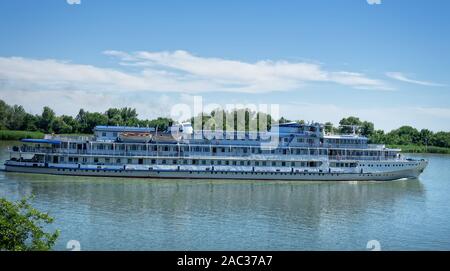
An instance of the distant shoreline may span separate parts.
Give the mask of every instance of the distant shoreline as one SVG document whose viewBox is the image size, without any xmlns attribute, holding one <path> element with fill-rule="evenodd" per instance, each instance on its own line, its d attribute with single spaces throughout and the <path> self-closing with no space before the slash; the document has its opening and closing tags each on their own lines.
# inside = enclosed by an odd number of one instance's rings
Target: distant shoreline
<svg viewBox="0 0 450 271">
<path fill-rule="evenodd" d="M 450 154 L 450 148 L 432 146 L 416 145 L 385 145 L 389 148 L 396 148 L 401 149 L 401 153 L 427 153 L 446 154 Z"/>
</svg>

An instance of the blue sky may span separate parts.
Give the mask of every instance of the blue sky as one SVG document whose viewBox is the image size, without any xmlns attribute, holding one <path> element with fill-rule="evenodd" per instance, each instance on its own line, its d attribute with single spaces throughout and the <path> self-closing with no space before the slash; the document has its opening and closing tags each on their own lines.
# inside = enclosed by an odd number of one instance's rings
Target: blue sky
<svg viewBox="0 0 450 271">
<path fill-rule="evenodd" d="M 450 9 L 450 2 L 445 0 L 424 1 L 416 0 L 381 0 L 381 4 L 368 4 L 366 0 L 322 1 L 151 1 L 81 0 L 80 4 L 68 4 L 66 0 L 31 1 L 5 0 L 0 2 L 0 98 L 9 103 L 23 105 L 28 111 L 39 113 L 44 105 L 49 105 L 59 114 L 76 114 L 79 108 L 100 112 L 110 107 L 131 106 L 137 108 L 141 116 L 151 118 L 161 115 L 168 115 L 173 104 L 190 103 L 194 95 L 202 96 L 204 103 L 228 104 L 235 103 L 275 103 L 280 105 L 281 114 L 293 119 L 338 122 L 340 118 L 351 115 L 374 122 L 377 128 L 389 130 L 404 124 L 435 130 L 450 130 Z"/>
</svg>

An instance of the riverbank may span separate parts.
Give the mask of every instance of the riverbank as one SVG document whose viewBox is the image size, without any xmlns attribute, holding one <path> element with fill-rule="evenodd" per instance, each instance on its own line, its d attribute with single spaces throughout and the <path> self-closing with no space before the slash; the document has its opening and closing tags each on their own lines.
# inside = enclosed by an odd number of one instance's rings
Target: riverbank
<svg viewBox="0 0 450 271">
<path fill-rule="evenodd" d="M 7 130 L 0 130 L 0 140 L 18 140 L 26 138 L 40 139 L 44 138 L 44 133 L 40 132 L 25 131 Z"/>
<path fill-rule="evenodd" d="M 446 154 L 450 154 L 450 148 L 432 146 L 414 145 L 387 145 L 387 147 L 392 148 L 396 148 L 401 149 L 402 154 L 403 153 L 429 153 Z"/>
</svg>

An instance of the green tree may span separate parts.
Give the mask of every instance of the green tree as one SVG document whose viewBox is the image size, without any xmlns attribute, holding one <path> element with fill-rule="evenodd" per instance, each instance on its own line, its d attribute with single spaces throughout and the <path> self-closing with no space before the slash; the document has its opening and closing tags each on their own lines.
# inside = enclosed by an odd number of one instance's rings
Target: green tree
<svg viewBox="0 0 450 271">
<path fill-rule="evenodd" d="M 64 121 L 62 117 L 57 117 L 52 123 L 52 129 L 54 133 L 60 134 L 71 133 L 72 131 L 72 127 L 65 122 Z"/>
<path fill-rule="evenodd" d="M 369 137 L 373 134 L 375 129 L 374 128 L 374 124 L 371 122 L 365 121 L 361 123 L 360 131 L 361 135 L 368 137 Z"/>
<path fill-rule="evenodd" d="M 107 115 L 108 119 L 108 125 L 114 126 L 123 125 L 124 125 L 124 122 L 122 118 L 120 109 L 114 108 L 110 108 L 104 113 Z"/>
<path fill-rule="evenodd" d="M 353 116 L 349 116 L 351 117 L 341 119 L 341 120 L 339 123 L 341 127 L 340 128 L 340 133 L 345 134 L 349 134 L 353 133 L 353 126 L 361 126 L 362 124 L 361 120 L 358 118 Z"/>
<path fill-rule="evenodd" d="M 77 115 L 75 119 L 77 121 L 78 125 L 78 132 L 80 132 L 84 133 L 87 129 L 87 113 L 84 109 L 80 109 L 78 114 Z"/>
<path fill-rule="evenodd" d="M 333 133 L 334 128 L 333 123 L 329 122 L 326 122 L 324 125 L 325 133 L 329 134 Z"/>
<path fill-rule="evenodd" d="M 7 125 L 8 129 L 13 130 L 23 130 L 24 126 L 24 122 L 27 114 L 22 106 L 16 105 L 14 105 L 10 110 L 10 111 L 7 117 L 8 117 L 8 121 Z"/>
<path fill-rule="evenodd" d="M 423 145 L 427 145 L 431 144 L 433 136 L 434 135 L 433 132 L 427 129 L 421 129 L 419 133 L 419 143 Z"/>
<path fill-rule="evenodd" d="M 0 198 L 0 250 L 19 251 L 50 250 L 54 245 L 59 235 L 59 231 L 57 230 L 51 234 L 44 231 L 43 226 L 52 223 L 54 219 L 46 213 L 43 213 L 33 208 L 27 201 L 27 199 L 23 199 L 17 202 L 11 202 L 3 198 Z"/>
<path fill-rule="evenodd" d="M 433 146 L 444 147 L 450 147 L 450 133 L 448 132 L 438 132 L 436 133 L 435 133 L 432 139 L 432 144 Z"/>
<path fill-rule="evenodd" d="M 389 142 L 388 144 L 408 145 L 412 144 L 416 144 L 420 142 L 420 134 L 418 130 L 410 126 L 401 126 L 400 128 L 393 130 L 387 134 L 387 138 Z"/>
<path fill-rule="evenodd" d="M 78 122 L 71 116 L 63 115 L 61 117 L 62 121 L 70 127 L 70 131 L 66 131 L 66 133 L 75 133 L 79 132 L 79 126 Z"/>
<path fill-rule="evenodd" d="M 126 107 L 120 109 L 120 114 L 122 119 L 124 123 L 124 125 L 132 126 L 136 124 L 137 122 L 137 118 L 138 114 L 136 113 L 136 109 Z"/>
<path fill-rule="evenodd" d="M 7 117 L 8 113 L 10 110 L 10 106 L 4 102 L 4 101 L 0 99 L 0 129 L 7 129 Z"/>
<path fill-rule="evenodd" d="M 108 120 L 107 116 L 101 113 L 97 112 L 89 113 L 91 112 L 86 112 L 86 124 L 85 129 L 81 132 L 86 133 L 92 133 L 93 130 L 95 126 L 100 125 L 107 125 L 108 121 Z"/>
<path fill-rule="evenodd" d="M 42 131 L 47 132 L 52 132 L 52 122 L 53 122 L 55 118 L 55 114 L 53 110 L 50 107 L 46 106 L 45 106 L 39 120 L 39 127 Z"/>
<path fill-rule="evenodd" d="M 386 142 L 386 138 L 385 134 L 383 130 L 376 130 L 370 135 L 369 139 L 369 143 L 374 144 L 393 144 L 391 143 Z"/>
<path fill-rule="evenodd" d="M 38 127 L 39 117 L 34 115 L 28 114 L 25 116 L 23 129 L 27 131 L 37 131 L 38 129 Z"/>
</svg>

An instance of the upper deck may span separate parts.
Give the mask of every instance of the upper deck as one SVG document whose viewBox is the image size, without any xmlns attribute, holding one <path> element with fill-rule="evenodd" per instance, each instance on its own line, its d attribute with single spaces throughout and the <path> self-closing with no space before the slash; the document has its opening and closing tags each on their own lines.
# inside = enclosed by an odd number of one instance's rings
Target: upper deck
<svg viewBox="0 0 450 271">
<path fill-rule="evenodd" d="M 389 150 L 383 145 L 368 144 L 367 137 L 354 134 L 348 135 L 324 135 L 323 129 L 323 125 L 317 123 L 311 124 L 286 123 L 284 124 L 273 125 L 269 131 L 261 132 L 245 131 L 213 131 L 209 130 L 193 131 L 191 124 L 176 125 L 172 126 L 168 131 L 158 132 L 155 128 L 141 127 L 107 126 L 99 126 L 95 127 L 93 136 L 69 136 L 47 135 L 45 139 L 61 141 L 65 146 L 73 143 L 81 144 L 85 143 L 93 145 L 105 144 L 152 145 L 170 145 L 213 146 L 236 147 L 240 146 L 244 147 L 259 148 L 271 144 L 271 148 L 296 148 L 344 149 L 365 150 Z M 400 151 L 395 148 L 390 151 Z"/>
</svg>

